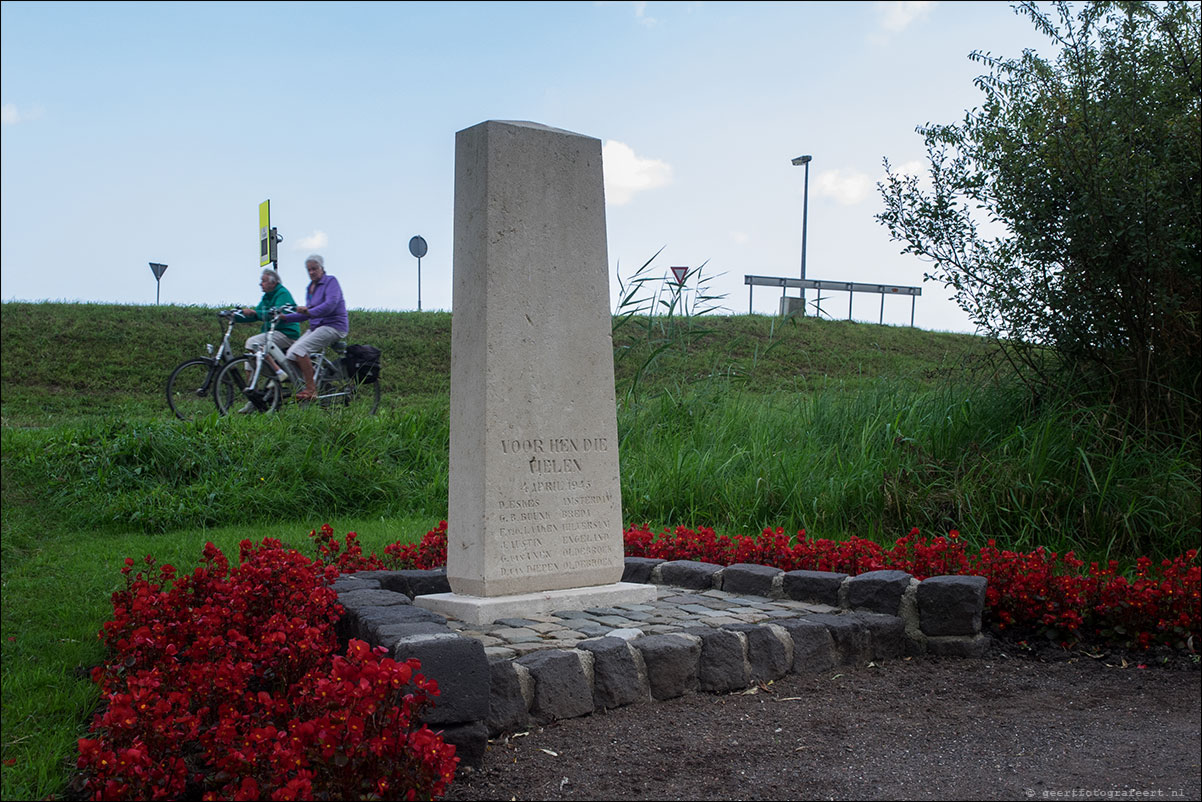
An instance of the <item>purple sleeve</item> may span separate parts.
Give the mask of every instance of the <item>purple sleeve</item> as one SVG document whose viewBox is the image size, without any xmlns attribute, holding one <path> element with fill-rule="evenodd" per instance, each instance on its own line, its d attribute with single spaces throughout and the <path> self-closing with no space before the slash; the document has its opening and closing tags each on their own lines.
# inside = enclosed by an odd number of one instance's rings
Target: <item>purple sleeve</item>
<svg viewBox="0 0 1202 802">
<path fill-rule="evenodd" d="M 332 276 L 328 276 L 318 287 L 312 304 L 307 307 L 309 318 L 323 318 L 335 316 L 343 303 L 343 295 L 337 279 Z"/>
</svg>

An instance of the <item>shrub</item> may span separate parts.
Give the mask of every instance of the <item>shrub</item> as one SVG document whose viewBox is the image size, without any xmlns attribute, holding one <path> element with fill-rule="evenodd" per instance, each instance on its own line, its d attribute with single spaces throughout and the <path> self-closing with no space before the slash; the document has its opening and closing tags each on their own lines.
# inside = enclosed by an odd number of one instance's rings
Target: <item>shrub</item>
<svg viewBox="0 0 1202 802">
<path fill-rule="evenodd" d="M 85 775 L 87 795 L 95 799 L 157 799 L 201 796 L 205 799 L 435 798 L 447 788 L 458 761 L 453 748 L 418 720 L 438 688 L 420 675 L 417 660 L 398 662 L 360 641 L 351 640 L 344 655 L 337 655 L 334 625 L 342 611 L 329 584 L 338 575 L 338 567 L 312 561 L 268 538 L 259 547 L 243 540 L 238 568 L 231 569 L 225 556 L 210 543 L 197 570 L 185 577 L 147 556 L 145 572 L 133 574 L 134 560 L 125 560 L 126 588 L 113 594 L 114 616 L 99 634 L 111 652 L 107 662 L 93 671 L 106 706 L 93 722 L 89 738 L 80 739 L 78 765 Z"/>
</svg>

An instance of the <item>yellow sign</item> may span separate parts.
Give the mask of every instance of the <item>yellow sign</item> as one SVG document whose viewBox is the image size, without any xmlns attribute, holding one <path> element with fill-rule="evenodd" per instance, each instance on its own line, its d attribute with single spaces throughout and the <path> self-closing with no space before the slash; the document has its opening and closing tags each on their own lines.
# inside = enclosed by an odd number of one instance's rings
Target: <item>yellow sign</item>
<svg viewBox="0 0 1202 802">
<path fill-rule="evenodd" d="M 260 254 L 260 267 L 265 266 L 273 261 L 274 252 L 270 223 L 270 201 L 266 200 L 259 205 Z"/>
</svg>

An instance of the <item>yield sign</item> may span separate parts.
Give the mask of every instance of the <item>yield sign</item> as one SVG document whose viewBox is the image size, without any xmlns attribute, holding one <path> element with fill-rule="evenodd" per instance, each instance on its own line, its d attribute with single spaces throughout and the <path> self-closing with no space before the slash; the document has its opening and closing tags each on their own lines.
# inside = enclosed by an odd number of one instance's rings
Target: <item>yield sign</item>
<svg viewBox="0 0 1202 802">
<path fill-rule="evenodd" d="M 156 279 L 159 280 L 168 267 L 166 264 L 156 263 L 150 262 L 150 267 Z"/>
<path fill-rule="evenodd" d="M 678 284 L 683 284 L 688 270 L 688 266 L 672 266 L 671 269 Z"/>
</svg>

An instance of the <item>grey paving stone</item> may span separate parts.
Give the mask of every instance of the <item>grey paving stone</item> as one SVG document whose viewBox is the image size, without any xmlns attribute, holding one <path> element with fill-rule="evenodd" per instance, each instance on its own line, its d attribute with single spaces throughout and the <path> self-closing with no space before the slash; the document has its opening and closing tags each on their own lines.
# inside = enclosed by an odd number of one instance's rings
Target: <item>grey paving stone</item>
<svg viewBox="0 0 1202 802">
<path fill-rule="evenodd" d="M 650 584 L 654 567 L 664 562 L 662 559 L 633 557 L 626 557 L 622 581 L 641 584 Z"/>
<path fill-rule="evenodd" d="M 568 628 L 562 623 L 529 622 L 528 628 L 536 632 L 546 634 L 562 631 Z"/>
<path fill-rule="evenodd" d="M 460 759 L 460 765 L 478 768 L 482 765 L 484 755 L 487 749 L 488 729 L 484 722 L 477 721 L 441 727 L 442 738 L 445 743 L 454 745 L 456 749 L 455 753 Z"/>
<path fill-rule="evenodd" d="M 814 614 L 810 620 L 825 626 L 831 635 L 839 664 L 848 665 L 862 664 L 872 659 L 871 636 L 861 620 L 848 614 Z"/>
<path fill-rule="evenodd" d="M 776 578 L 784 573 L 779 569 L 768 566 L 745 563 L 729 565 L 723 571 L 721 577 L 721 590 L 737 594 L 750 594 L 763 597 L 768 597 L 772 595 Z"/>
<path fill-rule="evenodd" d="M 646 668 L 650 691 L 653 698 L 660 700 L 675 698 L 698 688 L 698 665 L 701 647 L 700 639 L 696 637 L 689 638 L 676 634 L 645 636 L 634 641 L 634 646 L 640 651 Z"/>
<path fill-rule="evenodd" d="M 929 636 L 974 636 L 980 632 L 987 584 L 987 579 L 979 576 L 935 576 L 922 581 L 918 584 L 917 597 L 921 631 Z"/>
<path fill-rule="evenodd" d="M 567 611 L 558 611 L 552 614 L 553 615 L 558 618 L 566 620 L 589 619 L 590 615 L 584 611 L 580 610 L 571 610 Z"/>
<path fill-rule="evenodd" d="M 612 630 L 608 633 L 608 637 L 617 638 L 626 641 L 631 641 L 646 634 L 642 629 L 636 628 L 620 628 Z"/>
<path fill-rule="evenodd" d="M 586 676 L 580 659 L 575 652 L 563 650 L 546 650 L 520 657 L 516 662 L 525 667 L 530 673 L 534 681 L 534 691 L 530 711 L 532 717 L 543 723 L 561 719 L 572 718 L 590 713 L 594 710 L 593 693 Z"/>
<path fill-rule="evenodd" d="M 541 634 L 531 629 L 523 628 L 511 628 L 507 627 L 493 631 L 490 634 L 511 644 L 522 643 L 538 642 L 543 639 Z"/>
<path fill-rule="evenodd" d="M 648 699 L 649 693 L 645 678 L 640 675 L 631 647 L 626 640 L 616 637 L 606 637 L 579 642 L 578 648 L 593 654 L 593 698 L 595 708 L 600 710 L 616 708 Z"/>
<path fill-rule="evenodd" d="M 500 659 L 511 660 L 519 654 L 511 648 L 503 647 L 490 646 L 485 648 L 485 654 L 487 659 L 492 660 Z"/>
<path fill-rule="evenodd" d="M 445 617 L 437 613 L 410 605 L 393 605 L 384 607 L 370 607 L 347 611 L 347 619 L 352 622 L 360 638 L 373 643 L 383 643 L 378 634 L 385 627 L 410 623 L 428 623 L 445 624 Z"/>
<path fill-rule="evenodd" d="M 794 673 L 801 674 L 816 673 L 828 670 L 838 664 L 838 654 L 830 631 L 822 623 L 805 618 L 785 619 L 773 622 L 788 632 L 793 642 L 793 662 L 790 670 Z"/>
<path fill-rule="evenodd" d="M 572 629 L 585 635 L 591 637 L 599 637 L 608 633 L 612 628 L 591 620 L 579 620 L 572 623 Z"/>
<path fill-rule="evenodd" d="M 520 681 L 510 653 L 499 659 L 490 658 L 490 684 L 489 707 L 486 721 L 490 737 L 496 737 L 502 733 L 524 728 L 527 724 L 529 716 L 528 705 L 522 693 Z"/>
<path fill-rule="evenodd" d="M 684 560 L 663 562 L 654 568 L 653 576 L 657 574 L 660 582 L 671 586 L 702 590 L 714 588 L 715 576 L 722 570 L 722 566 L 700 562 Z"/>
<path fill-rule="evenodd" d="M 685 631 L 701 638 L 701 646 L 697 674 L 699 691 L 715 693 L 724 693 L 744 689 L 751 685 L 743 640 L 733 631 L 700 627 L 694 627 Z"/>
<path fill-rule="evenodd" d="M 730 628 L 731 632 L 742 632 L 746 638 L 746 650 L 752 682 L 770 682 L 784 676 L 791 668 L 790 656 L 784 643 L 768 627 L 755 625 L 737 625 Z"/>
<path fill-rule="evenodd" d="M 618 616 L 623 615 L 624 611 L 614 607 L 592 607 L 590 608 L 585 608 L 585 612 L 586 612 L 595 616 Z"/>
<path fill-rule="evenodd" d="M 369 607 L 381 607 L 399 605 L 408 605 L 412 603 L 409 597 L 402 593 L 380 588 L 370 589 L 364 589 L 353 590 L 339 594 L 338 601 L 344 608 L 357 610 Z"/>
<path fill-rule="evenodd" d="M 912 578 L 908 573 L 894 570 L 879 570 L 864 573 L 850 578 L 847 582 L 847 595 L 848 605 L 853 609 L 860 609 L 898 616 L 902 597 Z"/>
<path fill-rule="evenodd" d="M 625 609 L 626 610 L 621 610 L 622 617 L 632 621 L 644 622 L 652 620 L 654 616 L 649 612 Z"/>
<path fill-rule="evenodd" d="M 835 607 L 839 606 L 839 590 L 842 583 L 847 578 L 847 574 L 830 572 L 798 570 L 786 572 L 782 577 L 782 592 L 787 598 L 807 602 L 816 602 Z"/>
<path fill-rule="evenodd" d="M 380 588 L 379 580 L 359 578 L 354 574 L 347 574 L 339 576 L 331 585 L 332 589 L 337 593 L 342 593 L 354 590 L 367 589 L 376 589 Z"/>
<path fill-rule="evenodd" d="M 863 621 L 870 634 L 872 655 L 872 660 L 879 660 L 897 658 L 904 656 L 906 646 L 905 627 L 905 621 L 897 616 L 874 613 L 860 612 L 855 616 Z"/>
<path fill-rule="evenodd" d="M 420 674 L 438 682 L 440 692 L 437 703 L 424 717 L 429 724 L 452 724 L 485 720 L 488 714 L 490 673 L 489 662 L 483 647 L 478 641 L 452 634 L 448 631 L 446 635 L 417 635 L 400 639 L 392 643 L 391 656 L 398 661 L 415 658 L 421 662 Z"/>
</svg>

